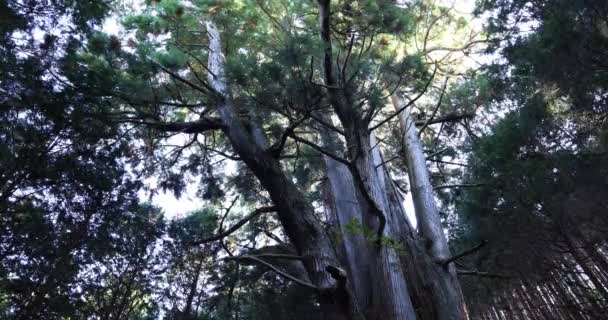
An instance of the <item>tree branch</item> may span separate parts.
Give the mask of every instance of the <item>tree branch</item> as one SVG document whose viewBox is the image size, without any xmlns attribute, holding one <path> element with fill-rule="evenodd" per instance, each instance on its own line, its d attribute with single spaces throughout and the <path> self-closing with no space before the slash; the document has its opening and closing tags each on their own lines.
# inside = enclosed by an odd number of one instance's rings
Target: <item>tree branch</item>
<svg viewBox="0 0 608 320">
<path fill-rule="evenodd" d="M 488 277 L 493 278 L 510 279 L 510 277 L 502 274 L 497 274 L 473 270 L 457 270 L 457 274 L 460 275 L 471 276 Z"/>
<path fill-rule="evenodd" d="M 425 86 L 421 92 L 415 97 L 403 106 L 399 108 L 396 112 L 392 114 L 388 117 L 378 123 L 370 128 L 369 131 L 371 132 L 391 120 L 395 117 L 397 116 L 407 108 L 414 104 L 415 102 L 425 94 L 429 87 L 432 81 L 433 80 L 437 70 L 437 66 L 436 64 L 433 73 L 425 85 Z"/>
<path fill-rule="evenodd" d="M 432 47 L 423 51 L 422 54 L 428 54 L 435 51 L 444 51 L 455 52 L 464 51 L 470 48 L 476 44 L 484 43 L 488 43 L 489 41 L 490 40 L 482 39 L 478 39 L 480 40 L 475 40 L 471 41 L 460 47 L 441 47 L 443 46 Z"/>
<path fill-rule="evenodd" d="M 305 257 L 297 255 L 287 254 L 276 254 L 269 253 L 265 254 L 261 254 L 251 255 L 260 258 L 279 259 L 294 260 L 303 260 L 306 258 Z"/>
<path fill-rule="evenodd" d="M 446 148 L 436 151 L 427 156 L 426 159 L 428 160 L 432 158 L 449 150 L 450 150 L 450 147 L 446 147 Z"/>
<path fill-rule="evenodd" d="M 477 187 L 486 185 L 487 184 L 480 183 L 478 184 L 459 184 L 445 185 L 433 187 L 433 190 L 438 190 L 452 188 L 472 187 Z"/>
<path fill-rule="evenodd" d="M 463 257 L 471 254 L 477 251 L 483 247 L 487 242 L 484 240 L 477 245 L 469 249 L 463 251 L 445 260 L 440 262 L 442 266 L 446 267 L 447 266 L 452 262 L 459 259 Z"/>
<path fill-rule="evenodd" d="M 236 231 L 248 222 L 253 219 L 262 214 L 263 213 L 274 212 L 278 209 L 274 206 L 268 207 L 262 207 L 255 210 L 247 216 L 225 231 L 222 231 L 215 235 L 207 238 L 191 242 L 191 245 L 198 245 L 207 243 L 219 240 L 224 238 L 228 236 Z"/>
<path fill-rule="evenodd" d="M 350 166 L 350 162 L 347 160 L 334 154 L 331 152 L 319 146 L 318 145 L 303 138 L 299 137 L 294 133 L 293 133 L 289 136 L 291 137 L 296 141 L 303 143 L 309 146 L 315 150 L 339 162 L 348 166 Z"/>
<path fill-rule="evenodd" d="M 418 126 L 422 126 L 426 123 L 427 125 L 440 123 L 457 121 L 463 119 L 472 118 L 476 115 L 472 113 L 451 113 L 444 116 L 440 117 L 434 119 L 420 120 L 415 121 L 415 125 Z"/>
<path fill-rule="evenodd" d="M 317 0 L 319 14 L 318 12 L 320 33 L 324 48 L 324 57 L 323 61 L 324 69 L 323 67 L 325 80 L 327 86 L 332 87 L 336 85 L 336 82 L 333 73 L 332 48 L 331 40 L 330 27 L 330 0 Z"/>
<path fill-rule="evenodd" d="M 309 115 L 307 114 L 300 119 L 289 125 L 284 131 L 280 139 L 274 144 L 268 148 L 268 151 L 272 153 L 276 158 L 280 157 L 282 151 L 287 140 L 289 136 L 294 135 L 294 130 L 302 123 L 309 118 Z"/>
<path fill-rule="evenodd" d="M 462 163 L 447 161 L 442 160 L 434 159 L 427 158 L 426 160 L 428 161 L 453 165 L 465 167 L 470 167 L 470 165 Z"/>
<path fill-rule="evenodd" d="M 311 115 L 310 115 L 312 119 L 331 130 L 343 136 L 345 135 L 345 132 L 341 129 L 337 127 L 332 124 L 327 122 L 311 113 Z"/>
<path fill-rule="evenodd" d="M 148 125 L 160 131 L 167 132 L 187 133 L 192 134 L 197 133 L 201 133 L 206 131 L 223 129 L 224 125 L 221 123 L 220 119 L 212 118 L 202 118 L 196 121 L 188 122 L 161 122 L 147 121 L 143 120 L 139 121 L 132 119 L 135 121 L 126 121 L 128 122 Z"/>
<path fill-rule="evenodd" d="M 203 93 L 209 93 L 217 94 L 217 91 L 206 83 L 202 82 L 200 83 L 204 86 L 202 87 L 201 87 L 188 80 L 176 73 L 170 70 L 159 63 L 155 61 L 152 60 L 154 64 L 158 66 L 160 68 L 165 72 L 174 78 L 190 87 Z"/>
<path fill-rule="evenodd" d="M 243 255 L 241 256 L 227 257 L 222 260 L 237 260 L 235 261 L 244 260 L 251 260 L 263 265 L 267 267 L 276 273 L 284 278 L 292 281 L 304 287 L 314 290 L 319 290 L 318 287 L 308 282 L 302 280 L 283 271 L 279 269 L 275 266 L 255 256 L 247 255 Z"/>
<path fill-rule="evenodd" d="M 446 90 L 447 85 L 450 77 L 446 77 L 446 78 L 443 85 L 442 91 L 439 98 L 438 102 L 433 112 L 429 118 L 424 122 L 422 126 L 418 131 L 418 136 L 420 137 L 425 129 L 429 125 L 431 121 L 435 119 L 436 114 L 442 103 Z"/>
</svg>

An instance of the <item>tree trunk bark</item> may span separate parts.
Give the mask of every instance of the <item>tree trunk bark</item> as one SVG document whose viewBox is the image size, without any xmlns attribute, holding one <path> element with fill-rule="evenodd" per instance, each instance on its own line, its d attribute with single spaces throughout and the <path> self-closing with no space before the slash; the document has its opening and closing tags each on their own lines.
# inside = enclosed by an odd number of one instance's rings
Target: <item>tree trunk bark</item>
<svg viewBox="0 0 608 320">
<path fill-rule="evenodd" d="M 383 176 L 377 175 L 378 171 L 374 170 L 373 163 L 362 164 L 366 167 L 365 173 L 368 188 L 361 190 L 363 184 L 355 185 L 351 168 L 325 155 L 324 159 L 338 226 L 342 235 L 342 241 L 351 274 L 352 283 L 357 300 L 361 306 L 365 306 L 364 311 L 368 319 L 415 319 L 414 311 L 410 301 L 409 293 L 404 275 L 400 266 L 397 247 L 387 245 L 378 246 L 377 239 L 369 238 L 379 228 L 377 217 L 369 213 L 369 201 L 372 200 L 379 204 L 385 212 L 390 209 L 383 185 Z M 338 139 L 333 132 L 325 130 L 322 137 L 324 146 L 336 151 Z M 382 236 L 388 238 L 396 236 L 393 232 L 394 222 L 388 218 Z M 363 152 L 369 156 L 361 156 L 370 162 L 369 152 Z M 368 199 L 362 192 L 367 192 L 373 199 Z M 365 144 L 369 149 L 370 142 Z"/>
<path fill-rule="evenodd" d="M 414 282 L 420 282 L 422 288 L 429 286 L 431 288 L 428 293 L 419 292 L 431 296 L 420 300 L 433 302 L 429 303 L 435 308 L 435 319 L 445 320 L 460 319 L 468 319 L 468 314 L 453 262 L 444 267 L 443 262 L 451 256 L 434 198 L 434 193 L 426 164 L 426 160 L 414 121 L 408 108 L 399 114 L 399 119 L 403 131 L 404 149 L 408 165 L 408 173 L 418 226 L 423 243 L 424 248 L 417 248 L 420 261 L 416 266 L 427 270 L 412 270 L 412 277 L 421 278 Z M 399 96 L 394 93 L 391 97 L 393 105 L 398 112 L 406 102 Z M 427 302 L 425 308 L 429 307 Z"/>
<path fill-rule="evenodd" d="M 192 281 L 190 285 L 182 317 L 183 320 L 189 320 L 194 317 L 192 317 L 192 307 L 195 295 L 196 295 L 197 291 L 198 284 L 204 260 L 204 256 L 200 256 L 195 269 Z"/>
<path fill-rule="evenodd" d="M 322 308 L 326 313 L 328 319 L 362 319 L 358 307 L 344 286 L 344 279 L 336 279 L 326 268 L 331 267 L 340 269 L 332 243 L 314 214 L 314 209 L 294 183 L 284 172 L 278 159 L 267 149 L 261 146 L 260 137 L 254 136 L 245 127 L 239 118 L 232 103 L 231 96 L 224 74 L 224 65 L 219 32 L 212 22 L 206 21 L 209 42 L 208 75 L 208 82 L 215 92 L 216 107 L 224 126 L 223 130 L 235 151 L 259 180 L 261 184 L 268 192 L 272 200 L 277 207 L 279 219 L 287 235 L 300 255 L 304 257 L 303 262 L 310 280 L 318 289 L 320 303 Z"/>
<path fill-rule="evenodd" d="M 334 63 L 332 56 L 330 17 L 330 0 L 317 0 L 320 37 L 323 45 L 323 66 L 324 80 L 332 106 L 336 113 L 344 129 L 345 136 L 350 163 L 348 168 L 352 175 L 359 204 L 364 215 L 363 219 L 364 225 L 376 234 L 375 245 L 370 247 L 369 255 L 371 259 L 372 273 L 372 292 L 373 318 L 378 319 L 415 319 L 415 315 L 404 275 L 399 265 L 399 257 L 395 249 L 382 243 L 383 239 L 393 237 L 394 226 L 387 223 L 386 218 L 388 214 L 385 209 L 391 208 L 386 201 L 385 190 L 380 187 L 379 179 L 371 158 L 370 133 L 367 127 L 367 122 L 361 117 L 360 110 L 354 107 L 347 88 L 339 88 L 340 84 L 336 79 L 333 69 Z"/>
<path fill-rule="evenodd" d="M 364 314 L 369 314 L 372 296 L 371 289 L 369 243 L 364 234 L 359 231 L 359 227 L 364 225 L 362 221 L 362 214 L 351 173 L 345 164 L 339 162 L 327 156 L 323 156 L 327 179 L 327 205 L 334 216 L 335 224 L 338 229 L 339 242 L 342 248 L 349 278 L 357 302 Z M 323 145 L 328 149 L 337 147 L 337 139 L 331 131 L 325 130 L 322 134 Z"/>
</svg>

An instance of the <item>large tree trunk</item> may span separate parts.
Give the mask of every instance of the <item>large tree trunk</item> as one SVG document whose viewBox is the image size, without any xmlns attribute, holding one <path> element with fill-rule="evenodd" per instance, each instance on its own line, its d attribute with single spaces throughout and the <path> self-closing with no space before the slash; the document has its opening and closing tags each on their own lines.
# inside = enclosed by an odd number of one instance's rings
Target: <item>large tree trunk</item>
<svg viewBox="0 0 608 320">
<path fill-rule="evenodd" d="M 415 319 L 415 312 L 409 294 L 405 277 L 399 265 L 399 258 L 396 248 L 382 244 L 383 240 L 395 237 L 394 231 L 398 231 L 386 217 L 390 214 L 386 212 L 390 207 L 376 171 L 372 159 L 372 148 L 370 144 L 370 133 L 367 127 L 367 122 L 361 118 L 360 111 L 354 107 L 348 92 L 345 88 L 339 88 L 333 70 L 332 48 L 330 30 L 330 0 L 317 0 L 320 36 L 324 49 L 323 65 L 324 81 L 327 87 L 330 101 L 344 129 L 347 148 L 350 161 L 348 169 L 351 172 L 359 205 L 363 214 L 363 221 L 366 228 L 375 232 L 376 238 L 369 251 L 370 261 L 372 268 L 372 292 L 373 318 L 378 319 L 392 320 L 401 319 Z"/>
<path fill-rule="evenodd" d="M 398 114 L 403 131 L 404 149 L 408 165 L 408 172 L 419 232 L 423 244 L 423 248 L 414 242 L 416 237 L 411 230 L 404 230 L 405 242 L 410 243 L 411 251 L 415 253 L 417 259 L 416 264 L 409 273 L 411 282 L 416 284 L 419 290 L 417 294 L 422 295 L 419 299 L 424 309 L 433 308 L 433 312 L 422 312 L 434 317 L 434 319 L 468 319 L 467 310 L 453 263 L 444 266 L 443 262 L 451 256 L 434 198 L 434 192 L 431 184 L 424 154 L 415 123 L 410 114 L 409 108 Z M 397 111 L 406 103 L 400 96 L 393 94 L 391 98 L 393 105 Z"/>
<path fill-rule="evenodd" d="M 345 164 L 339 162 L 327 156 L 323 156 L 327 180 L 327 185 L 326 205 L 333 216 L 334 223 L 338 230 L 338 241 L 341 246 L 347 271 L 354 295 L 362 311 L 367 314 L 371 306 L 371 292 L 369 242 L 363 233 L 357 231 L 354 227 L 363 225 L 361 211 L 351 173 Z M 327 148 L 334 148 L 337 144 L 337 140 L 328 129 L 322 133 L 323 145 Z"/>
<path fill-rule="evenodd" d="M 241 122 L 232 104 L 231 96 L 224 75 L 224 67 L 219 32 L 213 23 L 206 21 L 209 40 L 209 48 L 208 69 L 211 71 L 208 76 L 209 83 L 215 91 L 216 106 L 224 126 L 223 130 L 235 151 L 259 180 L 261 184 L 268 192 L 272 200 L 277 207 L 279 219 L 287 235 L 303 260 L 309 278 L 313 285 L 317 287 L 322 308 L 326 311 L 327 319 L 358 319 L 362 318 L 357 306 L 344 285 L 345 281 L 329 273 L 327 267 L 340 269 L 331 241 L 314 215 L 314 209 L 294 183 L 284 172 L 278 159 L 267 149 L 262 146 L 259 138 L 251 134 Z"/>
<path fill-rule="evenodd" d="M 353 105 L 349 90 L 340 86 L 344 84 L 337 80 L 334 75 L 330 29 L 330 8 L 328 0 L 318 0 L 320 34 L 324 47 L 324 56 L 323 63 L 324 79 L 331 103 L 343 127 L 350 161 L 350 167 L 366 227 L 377 232 L 377 244 L 369 251 L 381 281 L 374 281 L 372 290 L 374 307 L 382 306 L 383 312 L 378 315 L 385 319 L 413 319 L 416 313 L 412 299 L 420 309 L 419 314 L 427 315 L 424 319 L 467 319 L 466 310 L 458 282 L 453 269 L 445 268 L 418 246 L 418 240 L 405 218 L 405 214 L 390 178 L 386 179 L 387 174 L 382 164 L 378 144 L 371 142 L 372 136 L 368 129 L 368 122 Z M 397 254 L 397 248 L 387 245 L 400 237 L 403 250 L 399 250 L 404 254 Z M 415 294 L 410 296 L 405 275 L 413 283 Z M 436 249 L 441 249 L 439 242 Z M 441 258 L 449 257 L 442 254 Z"/>
<path fill-rule="evenodd" d="M 345 258 L 348 263 L 349 278 L 358 301 L 368 319 L 411 319 L 415 317 L 408 293 L 406 282 L 399 263 L 398 252 L 397 248 L 390 246 L 377 246 L 377 239 L 369 238 L 368 229 L 377 230 L 378 226 L 377 217 L 369 214 L 366 202 L 370 199 L 362 199 L 361 192 L 368 192 L 358 190 L 352 175 L 352 171 L 344 164 L 326 156 L 324 158 L 329 186 L 332 206 L 336 215 L 336 221 L 342 237 L 341 241 L 344 248 Z M 323 144 L 328 148 L 336 149 L 337 138 L 333 132 L 327 130 L 322 133 Z M 386 208 L 387 204 L 384 190 L 379 183 L 375 183 L 373 189 L 374 198 Z M 392 221 L 387 221 L 383 236 L 387 238 L 394 237 Z M 368 180 L 379 181 L 374 170 L 368 170 Z"/>
</svg>

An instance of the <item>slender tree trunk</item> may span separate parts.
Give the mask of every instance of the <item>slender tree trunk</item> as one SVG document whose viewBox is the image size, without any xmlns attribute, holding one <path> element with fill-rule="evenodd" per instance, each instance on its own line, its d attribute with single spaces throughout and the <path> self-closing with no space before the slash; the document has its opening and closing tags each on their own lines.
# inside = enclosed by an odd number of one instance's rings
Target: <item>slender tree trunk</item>
<svg viewBox="0 0 608 320">
<path fill-rule="evenodd" d="M 451 256 L 434 198 L 434 193 L 426 164 L 426 160 L 414 121 L 411 116 L 408 108 L 400 113 L 399 117 L 403 132 L 404 149 L 408 165 L 408 173 L 418 226 L 424 245 L 424 251 L 431 260 L 419 265 L 424 266 L 432 271 L 433 290 L 429 293 L 436 309 L 436 319 L 468 319 L 468 314 L 453 262 L 445 266 L 443 262 Z M 399 96 L 393 93 L 391 100 L 396 110 L 400 110 L 406 102 Z M 421 275 L 430 271 L 418 272 Z M 430 279 L 423 279 L 425 283 Z"/>
<path fill-rule="evenodd" d="M 204 256 L 201 256 L 195 268 L 193 278 L 191 283 L 189 289 L 186 302 L 182 316 L 183 320 L 188 320 L 192 318 L 192 306 L 197 290 L 198 283 L 202 267 L 203 266 Z"/>
</svg>

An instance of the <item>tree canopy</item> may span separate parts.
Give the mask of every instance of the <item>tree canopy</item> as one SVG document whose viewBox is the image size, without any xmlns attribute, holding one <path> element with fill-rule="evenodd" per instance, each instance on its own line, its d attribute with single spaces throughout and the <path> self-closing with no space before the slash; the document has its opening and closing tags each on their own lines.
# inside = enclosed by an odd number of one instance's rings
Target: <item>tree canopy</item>
<svg viewBox="0 0 608 320">
<path fill-rule="evenodd" d="M 608 166 L 608 4 L 600 0 L 552 1 L 436 1 L 256 0 L 26 1 L 0 0 L 0 317 L 8 319 L 387 319 L 599 319 L 608 309 Z M 181 205 L 194 199 L 197 209 L 186 212 Z M 161 201 L 170 196 L 178 207 Z"/>
</svg>

